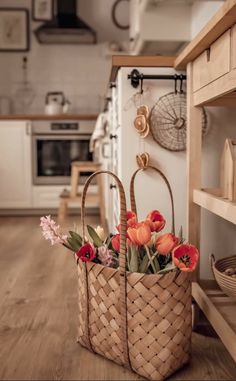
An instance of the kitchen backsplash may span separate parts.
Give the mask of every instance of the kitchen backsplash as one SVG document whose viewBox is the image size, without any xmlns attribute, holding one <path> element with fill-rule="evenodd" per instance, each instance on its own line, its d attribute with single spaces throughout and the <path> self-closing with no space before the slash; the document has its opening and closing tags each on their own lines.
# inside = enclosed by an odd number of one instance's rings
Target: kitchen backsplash
<svg viewBox="0 0 236 381">
<path fill-rule="evenodd" d="M 15 113 L 19 112 L 20 104 L 19 100 L 16 95 L 17 90 L 22 80 L 22 61 L 24 54 L 28 59 L 28 78 L 35 94 L 32 104 L 28 108 L 28 113 L 37 112 L 43 112 L 46 93 L 50 91 L 63 91 L 66 97 L 71 103 L 72 107 L 71 111 L 80 112 L 98 112 L 102 107 L 110 70 L 111 60 L 107 55 L 108 49 L 108 44 L 102 41 L 98 44 L 94 45 L 42 45 L 38 43 L 32 31 L 40 24 L 32 21 L 30 22 L 31 38 L 31 46 L 30 51 L 26 53 L 0 53 L 0 96 L 7 96 L 11 98 L 11 111 Z M 90 16 L 86 13 L 85 18 L 90 17 L 89 21 L 91 25 L 95 25 L 100 40 L 102 26 L 104 14 L 103 10 L 111 6 L 112 2 L 108 0 L 99 1 L 99 7 L 97 1 L 89 0 L 94 7 L 95 15 L 90 7 Z M 30 10 L 31 6 L 31 0 L 0 0 L 0 7 L 24 7 Z M 124 36 L 129 32 L 120 31 L 111 24 L 108 24 L 107 31 L 102 30 L 102 38 L 106 32 L 110 39 L 113 33 L 119 31 L 120 38 L 124 40 Z M 101 9 L 102 3 L 105 8 Z M 82 10 L 83 12 L 83 4 L 81 4 Z M 114 38 L 119 38 L 115 34 Z"/>
</svg>

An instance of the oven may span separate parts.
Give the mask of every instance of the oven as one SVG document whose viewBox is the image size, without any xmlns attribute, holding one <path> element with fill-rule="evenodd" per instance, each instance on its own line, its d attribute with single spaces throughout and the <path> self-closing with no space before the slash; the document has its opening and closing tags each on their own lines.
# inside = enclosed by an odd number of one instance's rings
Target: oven
<svg viewBox="0 0 236 381">
<path fill-rule="evenodd" d="M 67 185 L 70 183 L 71 163 L 73 161 L 80 161 L 82 162 L 93 161 L 92 153 L 89 150 L 89 145 L 94 126 L 92 121 L 73 121 L 69 120 L 59 121 L 44 121 L 35 121 L 32 126 L 32 132 L 33 184 L 36 185 Z M 85 182 L 87 178 L 91 173 L 87 173 L 81 174 L 81 183 Z"/>
</svg>

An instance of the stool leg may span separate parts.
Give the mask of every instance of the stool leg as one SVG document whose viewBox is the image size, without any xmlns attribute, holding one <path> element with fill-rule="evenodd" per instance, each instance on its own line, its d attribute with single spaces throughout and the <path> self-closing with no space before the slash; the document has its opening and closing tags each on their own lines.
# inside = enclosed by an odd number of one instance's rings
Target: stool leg
<svg viewBox="0 0 236 381">
<path fill-rule="evenodd" d="M 71 197 L 75 197 L 77 196 L 77 192 L 79 176 L 79 169 L 76 167 L 72 165 L 71 172 L 71 188 L 70 195 Z"/>
<path fill-rule="evenodd" d="M 67 200 L 65 200 L 61 199 L 60 202 L 58 213 L 58 221 L 59 223 L 63 223 L 67 214 L 68 207 L 67 202 Z"/>
</svg>

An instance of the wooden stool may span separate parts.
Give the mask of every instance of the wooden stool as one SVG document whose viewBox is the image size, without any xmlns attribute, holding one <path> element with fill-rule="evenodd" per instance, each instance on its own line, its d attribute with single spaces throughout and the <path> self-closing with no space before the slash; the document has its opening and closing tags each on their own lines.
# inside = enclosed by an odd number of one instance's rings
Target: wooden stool
<svg viewBox="0 0 236 381">
<path fill-rule="evenodd" d="M 68 204 L 71 202 L 77 202 L 81 203 L 82 195 L 78 191 L 78 187 L 80 175 L 85 172 L 95 172 L 101 168 L 101 164 L 97 163 L 89 162 L 79 162 L 75 161 L 71 163 L 71 188 L 70 192 L 63 192 L 60 196 L 60 203 L 58 213 L 58 219 L 61 224 L 63 222 L 67 214 L 68 208 Z M 103 192 L 103 187 L 102 180 L 101 176 L 95 177 L 98 188 L 98 192 L 95 194 L 88 193 L 88 196 L 86 200 L 86 204 L 91 204 L 93 205 L 97 203 L 100 213 L 100 217 L 102 226 L 105 227 L 106 222 L 105 217 L 104 203 Z"/>
</svg>

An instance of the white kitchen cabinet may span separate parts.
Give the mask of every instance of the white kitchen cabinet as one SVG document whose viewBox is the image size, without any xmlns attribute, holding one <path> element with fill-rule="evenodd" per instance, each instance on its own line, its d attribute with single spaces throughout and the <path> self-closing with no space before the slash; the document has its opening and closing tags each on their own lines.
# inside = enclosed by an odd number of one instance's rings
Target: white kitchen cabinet
<svg viewBox="0 0 236 381">
<path fill-rule="evenodd" d="M 24 208 L 28 208 L 32 207 L 32 182 L 31 153 L 31 123 L 28 121 L 0 121 L 0 156 L 1 154 L 0 163 L 0 209 Z"/>
</svg>

